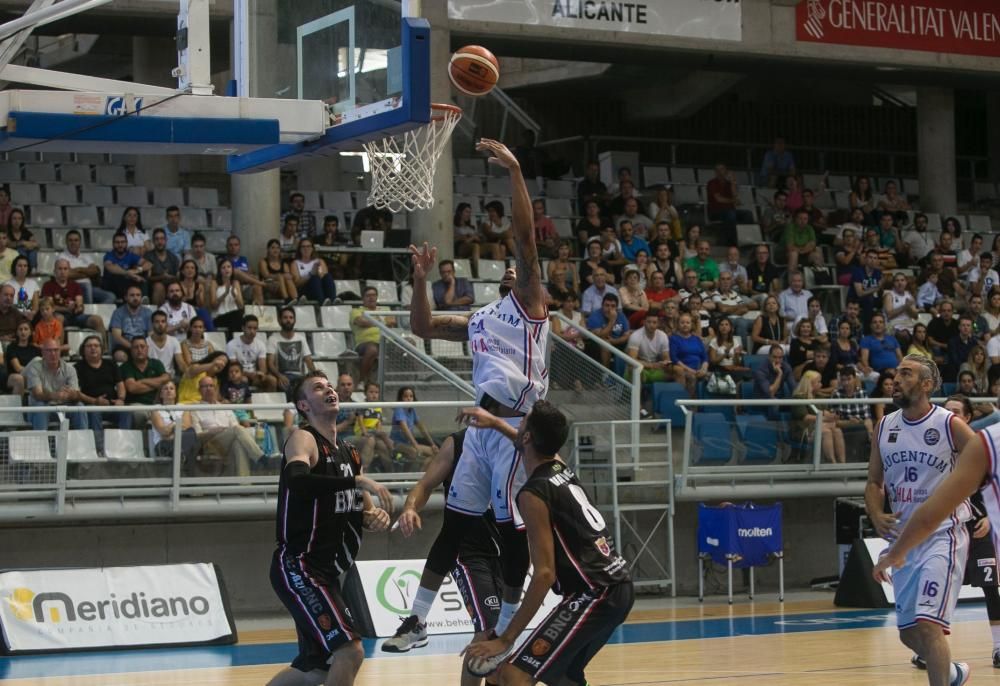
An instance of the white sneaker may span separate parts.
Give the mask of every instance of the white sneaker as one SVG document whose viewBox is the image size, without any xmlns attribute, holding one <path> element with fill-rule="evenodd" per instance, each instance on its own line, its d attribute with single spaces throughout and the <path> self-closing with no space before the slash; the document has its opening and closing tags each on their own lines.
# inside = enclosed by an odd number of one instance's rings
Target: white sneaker
<svg viewBox="0 0 1000 686">
<path fill-rule="evenodd" d="M 971 674 L 971 669 L 967 663 L 959 662 L 954 662 L 957 672 L 957 678 L 951 682 L 951 686 L 962 686 L 969 681 Z"/>
<path fill-rule="evenodd" d="M 419 648 L 427 645 L 428 641 L 425 623 L 420 623 L 416 615 L 411 615 L 404 620 L 394 636 L 386 640 L 381 647 L 383 652 L 403 653 L 415 648 Z"/>
</svg>

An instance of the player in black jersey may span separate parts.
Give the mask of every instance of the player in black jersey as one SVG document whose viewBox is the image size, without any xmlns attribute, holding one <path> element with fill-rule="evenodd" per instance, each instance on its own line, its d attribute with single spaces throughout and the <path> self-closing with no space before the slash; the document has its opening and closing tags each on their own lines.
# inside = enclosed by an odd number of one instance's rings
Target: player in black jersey
<svg viewBox="0 0 1000 686">
<path fill-rule="evenodd" d="M 499 559 L 500 551 L 500 537 L 491 510 L 467 527 L 458 549 L 459 553 L 451 573 L 459 589 L 475 630 L 474 642 L 488 638 L 499 619 L 500 601 L 503 591 L 502 572 Z M 409 493 L 396 525 L 407 538 L 423 526 L 419 513 L 426 504 L 430 495 L 439 485 L 443 485 L 446 494 L 458 463 L 461 458 L 466 429 L 462 429 L 446 438 L 422 477 Z M 462 669 L 461 686 L 479 686 L 483 679 Z M 424 639 L 407 646 L 407 650 L 425 645 L 428 640 Z M 425 568 L 424 575 L 435 575 L 430 569 Z M 442 580 L 436 577 L 435 587 L 439 587 Z M 427 617 L 421 616 L 416 621 L 423 623 Z M 446 535 L 443 526 L 438 538 Z M 487 686 L 493 682 L 487 680 Z"/>
<path fill-rule="evenodd" d="M 500 682 L 506 686 L 530 685 L 540 682 L 552 685 L 585 685 L 584 668 L 628 615 L 635 598 L 626 560 L 619 555 L 602 515 L 590 502 L 575 475 L 556 454 L 569 432 L 565 416 L 551 403 L 539 400 L 517 430 L 478 407 L 462 410 L 476 426 L 496 429 L 512 440 L 523 456 L 528 479 L 517 495 L 517 504 L 526 525 L 533 574 L 520 607 L 507 628 L 494 640 L 469 644 L 463 653 L 471 657 L 470 670 L 480 675 L 500 668 Z M 517 638 L 540 607 L 550 586 L 564 598 L 513 653 L 507 656 Z"/>
<path fill-rule="evenodd" d="M 361 543 L 363 530 L 384 531 L 389 527 L 392 497 L 384 487 L 363 475 L 358 451 L 338 438 L 336 428 L 339 400 L 334 387 L 322 372 L 311 372 L 295 384 L 292 395 L 298 410 L 308 422 L 292 432 L 285 443 L 280 477 L 276 528 L 277 546 L 269 573 L 273 589 L 294 617 L 300 652 L 291 665 L 269 681 L 269 686 L 328 685 L 351 686 L 363 660 L 364 652 L 350 612 L 340 593 L 339 577 L 353 565 Z M 374 506 L 370 494 L 376 494 L 384 510 Z"/>
</svg>

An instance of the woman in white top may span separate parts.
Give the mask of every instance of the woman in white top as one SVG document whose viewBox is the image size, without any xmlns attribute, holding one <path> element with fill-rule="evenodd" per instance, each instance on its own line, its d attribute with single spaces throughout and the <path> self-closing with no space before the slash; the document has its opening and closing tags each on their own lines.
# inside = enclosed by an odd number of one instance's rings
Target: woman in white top
<svg viewBox="0 0 1000 686">
<path fill-rule="evenodd" d="M 514 248 L 510 223 L 505 220 L 503 203 L 496 201 L 491 201 L 484 206 L 487 212 L 487 220 L 481 226 L 480 233 L 482 238 L 481 251 L 486 253 L 492 260 L 504 260 L 508 254 L 514 254 Z"/>
<path fill-rule="evenodd" d="M 715 323 L 716 335 L 710 339 L 708 352 L 711 369 L 729 373 L 738 373 L 743 376 L 748 375 L 749 369 L 742 364 L 744 352 L 740 338 L 733 335 L 733 324 L 727 316 L 720 316 Z"/>
<path fill-rule="evenodd" d="M 688 259 L 697 257 L 697 246 L 700 239 L 700 225 L 694 224 L 687 229 L 685 240 L 680 247 L 680 260 L 683 265 Z"/>
<path fill-rule="evenodd" d="M 907 290 L 907 278 L 904 274 L 896 273 L 893 279 L 893 288 L 883 296 L 883 309 L 886 315 L 888 332 L 905 331 L 907 340 L 912 332 L 919 312 L 913 294 Z"/>
<path fill-rule="evenodd" d="M 571 292 L 560 303 L 558 312 L 574 324 L 568 326 L 560 319 L 552 315 L 550 319 L 551 331 L 553 336 L 560 338 L 582 350 L 584 346 L 584 338 L 580 331 L 586 330 L 585 318 L 578 309 L 579 299 L 577 293 Z"/>
<path fill-rule="evenodd" d="M 982 316 L 985 318 L 991 334 L 995 333 L 1000 325 L 1000 292 L 994 290 L 989 296 L 988 308 L 984 311 Z"/>
<path fill-rule="evenodd" d="M 957 265 L 960 274 L 964 274 L 975 267 L 979 266 L 979 258 L 983 250 L 983 239 L 981 235 L 977 233 L 972 236 L 968 249 L 964 249 L 959 252 L 957 258 Z"/>
<path fill-rule="evenodd" d="M 39 307 L 40 285 L 35 279 L 30 278 L 31 268 L 27 257 L 20 255 L 11 262 L 12 278 L 5 283 L 14 288 L 15 293 L 13 306 L 32 322 L 37 315 Z"/>
<path fill-rule="evenodd" d="M 332 304 L 336 296 L 333 278 L 328 272 L 325 262 L 316 255 L 313 240 L 304 237 L 299 243 L 295 257 L 289 265 L 293 280 L 298 292 L 304 294 L 309 300 L 326 305 Z"/>
<path fill-rule="evenodd" d="M 192 474 L 198 450 L 197 438 L 192 425 L 192 418 L 189 411 L 175 410 L 158 410 L 151 412 L 150 419 L 151 424 L 150 437 L 153 454 L 159 457 L 169 457 L 173 455 L 174 443 L 177 435 L 181 435 L 181 455 L 185 473 Z M 177 390 L 173 381 L 168 381 L 157 392 L 157 404 L 170 405 L 176 404 Z"/>
<path fill-rule="evenodd" d="M 126 237 L 128 249 L 141 257 L 148 248 L 147 237 L 143 230 L 140 211 L 135 207 L 127 207 L 123 212 L 118 231 L 124 233 Z"/>
<path fill-rule="evenodd" d="M 184 368 L 187 369 L 193 363 L 200 362 L 208 356 L 214 349 L 213 345 L 205 339 L 205 321 L 200 317 L 195 317 L 190 322 L 187 337 L 181 344 L 181 351 L 184 363 Z"/>
<path fill-rule="evenodd" d="M 209 303 L 214 325 L 218 328 L 225 328 L 231 331 L 241 331 L 244 305 L 241 286 L 233 280 L 233 265 L 228 259 L 223 259 L 219 264 L 214 288 L 208 287 Z"/>
</svg>

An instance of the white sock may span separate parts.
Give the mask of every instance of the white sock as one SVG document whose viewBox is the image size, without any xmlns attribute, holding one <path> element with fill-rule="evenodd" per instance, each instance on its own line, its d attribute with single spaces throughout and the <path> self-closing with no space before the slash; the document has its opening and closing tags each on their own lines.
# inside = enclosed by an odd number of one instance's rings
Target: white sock
<svg viewBox="0 0 1000 686">
<path fill-rule="evenodd" d="M 416 615 L 420 623 L 425 623 L 427 615 L 436 597 L 437 591 L 418 586 L 418 588 L 411 611 L 413 615 Z"/>
<path fill-rule="evenodd" d="M 993 642 L 994 650 L 1000 649 L 1000 625 L 990 625 Z"/>
<path fill-rule="evenodd" d="M 506 601 L 502 601 L 500 613 L 496 626 L 494 629 L 498 636 L 506 630 L 520 605 L 520 603 L 509 603 Z"/>
<path fill-rule="evenodd" d="M 954 662 L 950 662 L 949 683 L 954 683 L 958 677 L 958 670 Z"/>
</svg>

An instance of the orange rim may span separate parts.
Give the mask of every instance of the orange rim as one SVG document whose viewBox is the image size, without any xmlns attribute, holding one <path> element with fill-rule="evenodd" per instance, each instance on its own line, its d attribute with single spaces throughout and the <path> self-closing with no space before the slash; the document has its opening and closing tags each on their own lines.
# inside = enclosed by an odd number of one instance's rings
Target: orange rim
<svg viewBox="0 0 1000 686">
<path fill-rule="evenodd" d="M 447 113 L 451 113 L 460 117 L 463 115 L 463 109 L 455 105 L 442 103 L 433 103 L 430 105 L 431 113 L 431 120 L 436 121 L 440 121 L 444 119 Z"/>
</svg>

